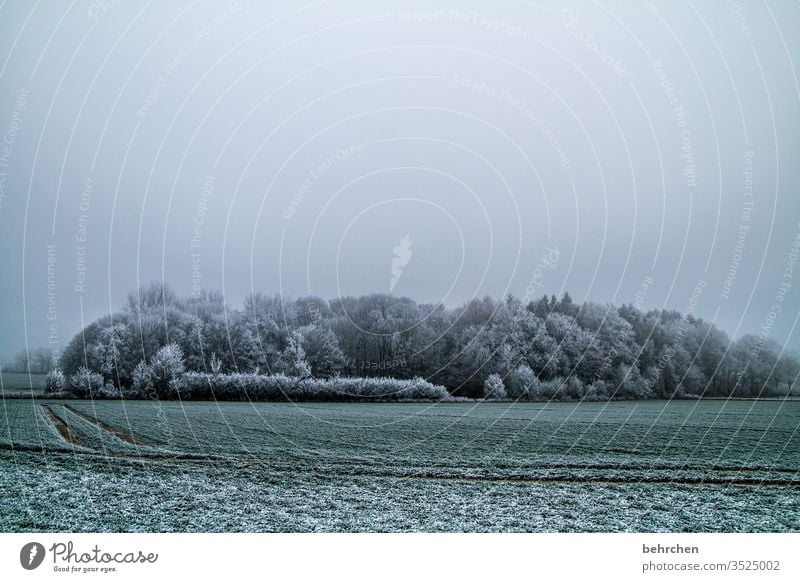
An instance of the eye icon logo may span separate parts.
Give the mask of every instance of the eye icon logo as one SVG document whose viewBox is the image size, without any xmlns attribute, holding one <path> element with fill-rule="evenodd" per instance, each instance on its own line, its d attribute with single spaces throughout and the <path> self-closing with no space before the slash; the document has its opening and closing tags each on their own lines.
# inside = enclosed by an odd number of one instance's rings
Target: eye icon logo
<svg viewBox="0 0 800 582">
<path fill-rule="evenodd" d="M 33 570 L 40 566 L 45 557 L 45 549 L 43 545 L 37 542 L 30 542 L 23 546 L 20 552 L 20 562 L 23 568 L 27 570 Z"/>
</svg>

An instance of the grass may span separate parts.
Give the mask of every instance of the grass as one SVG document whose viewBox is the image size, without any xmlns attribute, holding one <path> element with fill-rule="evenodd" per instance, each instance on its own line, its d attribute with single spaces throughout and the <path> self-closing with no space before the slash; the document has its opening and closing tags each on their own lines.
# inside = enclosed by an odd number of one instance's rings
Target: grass
<svg viewBox="0 0 800 582">
<path fill-rule="evenodd" d="M 800 523 L 800 402 L 705 401 L 519 404 L 331 404 L 5 400 L 0 418 L 0 481 L 6 502 L 0 517 L 1 531 L 684 531 L 799 531 Z"/>
<path fill-rule="evenodd" d="M 33 374 L 4 371 L 0 373 L 0 394 L 6 395 L 35 394 L 37 395 L 43 393 L 45 374 Z"/>
</svg>

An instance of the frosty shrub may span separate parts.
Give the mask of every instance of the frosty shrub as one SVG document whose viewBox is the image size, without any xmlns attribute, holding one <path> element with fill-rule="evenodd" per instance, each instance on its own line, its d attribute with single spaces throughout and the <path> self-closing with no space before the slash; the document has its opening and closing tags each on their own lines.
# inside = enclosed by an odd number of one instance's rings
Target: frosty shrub
<svg viewBox="0 0 800 582">
<path fill-rule="evenodd" d="M 510 397 L 516 399 L 528 398 L 532 400 L 535 399 L 531 393 L 535 385 L 538 390 L 538 379 L 532 369 L 526 364 L 522 364 L 513 370 L 509 377 L 509 388 L 508 392 Z"/>
<path fill-rule="evenodd" d="M 107 399 L 119 399 L 122 395 L 121 391 L 112 383 L 108 382 L 103 386 L 101 387 L 97 394 L 97 397 Z"/>
<path fill-rule="evenodd" d="M 160 348 L 153 357 L 150 364 L 153 386 L 159 397 L 168 397 L 173 383 L 180 379 L 184 372 L 183 354 L 179 346 L 173 343 Z"/>
<path fill-rule="evenodd" d="M 143 361 L 140 361 L 133 370 L 132 377 L 132 389 L 128 396 L 135 397 L 145 397 L 152 393 L 153 387 L 152 371 L 150 366 Z"/>
<path fill-rule="evenodd" d="M 556 377 L 556 378 L 546 381 L 540 383 L 541 400 L 564 400 L 563 389 L 564 379 L 560 377 Z"/>
<path fill-rule="evenodd" d="M 625 366 L 621 364 L 615 368 L 614 376 L 615 392 L 612 396 L 617 399 L 637 399 L 646 398 L 651 395 L 651 390 L 640 373 L 636 366 Z M 682 386 L 678 385 L 676 388 L 680 390 Z M 681 393 L 678 397 L 683 396 Z"/>
<path fill-rule="evenodd" d="M 62 371 L 58 368 L 54 368 L 47 373 L 44 383 L 45 393 L 55 393 L 64 391 L 67 387 L 67 383 L 66 378 Z"/>
<path fill-rule="evenodd" d="M 218 375 L 188 372 L 173 384 L 180 399 L 250 401 L 403 401 L 418 400 L 435 401 L 448 399 L 449 395 L 444 387 L 432 384 L 420 378 L 401 380 L 389 378 L 348 378 L 338 377 L 327 379 L 306 378 L 302 379 L 281 374 L 271 375 L 249 374 L 222 374 Z"/>
<path fill-rule="evenodd" d="M 490 374 L 484 382 L 484 397 L 487 399 L 503 399 L 507 398 L 506 388 L 500 375 L 498 374 Z"/>
<path fill-rule="evenodd" d="M 589 388 L 586 395 L 586 400 L 595 401 L 601 401 L 608 400 L 609 396 L 609 391 L 606 383 L 602 380 L 596 380 Z"/>
<path fill-rule="evenodd" d="M 86 397 L 92 397 L 97 396 L 104 385 L 104 379 L 102 375 L 94 372 L 82 365 L 70 378 L 71 391 L 77 396 Z"/>
<path fill-rule="evenodd" d="M 586 388 L 585 386 L 576 375 L 571 375 L 567 380 L 564 387 L 565 397 L 568 400 L 582 400 L 586 392 Z"/>
</svg>

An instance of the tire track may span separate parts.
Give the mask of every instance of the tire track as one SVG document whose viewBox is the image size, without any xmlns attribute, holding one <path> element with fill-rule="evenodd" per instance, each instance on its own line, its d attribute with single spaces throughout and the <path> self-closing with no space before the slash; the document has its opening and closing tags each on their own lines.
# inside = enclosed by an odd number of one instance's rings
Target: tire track
<svg viewBox="0 0 800 582">
<path fill-rule="evenodd" d="M 57 415 L 52 409 L 50 405 L 42 405 L 42 408 L 46 416 L 50 421 L 64 440 L 73 445 L 89 448 L 76 433 L 72 431 L 68 423 Z"/>
<path fill-rule="evenodd" d="M 455 475 L 411 473 L 400 474 L 347 471 L 335 473 L 339 476 L 430 480 L 435 481 L 453 481 L 482 483 L 528 484 L 603 484 L 626 485 L 638 484 L 642 485 L 665 484 L 696 486 L 722 485 L 729 486 L 735 485 L 760 487 L 765 486 L 796 488 L 800 487 L 800 480 L 747 477 L 692 477 L 670 476 L 567 476 L 550 476 L 512 475 L 506 476 L 484 475 Z"/>
<path fill-rule="evenodd" d="M 94 426 L 111 434 L 123 441 L 131 445 L 150 448 L 150 444 L 139 439 L 131 431 L 130 435 L 119 430 L 95 417 L 90 416 L 76 409 L 72 406 L 65 404 L 63 406 L 72 413 Z"/>
</svg>

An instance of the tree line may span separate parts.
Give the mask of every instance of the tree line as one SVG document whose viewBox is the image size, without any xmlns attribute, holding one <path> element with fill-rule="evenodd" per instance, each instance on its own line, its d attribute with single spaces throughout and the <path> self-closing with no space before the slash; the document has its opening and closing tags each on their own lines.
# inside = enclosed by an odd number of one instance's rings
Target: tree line
<svg viewBox="0 0 800 582">
<path fill-rule="evenodd" d="M 29 350 L 22 350 L 2 363 L 2 370 L 8 372 L 26 373 L 35 374 L 46 374 L 57 365 L 52 350 L 48 348 L 38 348 Z"/>
<path fill-rule="evenodd" d="M 129 295 L 126 307 L 87 326 L 68 343 L 48 379 L 49 389 L 80 396 L 91 395 L 146 397 L 149 392 L 159 397 L 219 397 L 214 390 L 235 398 L 277 394 L 282 390 L 319 399 L 386 395 L 398 391 L 419 398 L 457 397 L 544 400 L 593 400 L 697 397 L 763 397 L 789 394 L 800 371 L 800 362 L 774 341 L 750 334 L 732 341 L 725 332 L 705 320 L 670 310 L 640 311 L 632 305 L 617 306 L 574 302 L 567 292 L 561 297 L 547 296 L 525 303 L 512 296 L 497 300 L 487 297 L 450 309 L 438 304 L 418 304 L 410 299 L 381 294 L 325 300 L 317 297 L 290 299 L 253 293 L 240 308 L 231 308 L 217 292 L 204 292 L 192 298 L 180 298 L 166 286 L 152 285 Z"/>
</svg>

